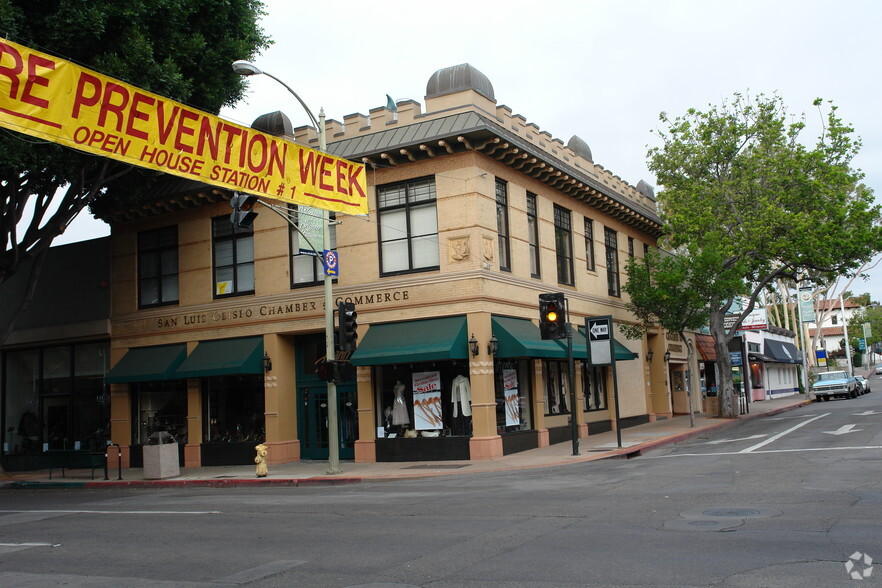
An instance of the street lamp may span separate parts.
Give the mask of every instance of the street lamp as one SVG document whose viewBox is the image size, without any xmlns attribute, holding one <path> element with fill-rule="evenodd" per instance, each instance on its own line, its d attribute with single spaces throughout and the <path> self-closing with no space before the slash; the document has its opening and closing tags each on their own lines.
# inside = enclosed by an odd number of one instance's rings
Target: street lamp
<svg viewBox="0 0 882 588">
<path fill-rule="evenodd" d="M 238 60 L 232 63 L 233 72 L 243 76 L 265 75 L 282 85 L 289 93 L 295 97 L 317 129 L 319 144 L 319 151 L 323 153 L 327 151 L 324 110 L 320 110 L 318 119 L 295 91 L 280 79 L 245 60 Z M 339 462 L 339 447 L 338 414 L 336 384 L 333 380 L 327 382 L 329 468 L 327 474 L 336 474 L 341 473 Z M 326 271 L 324 278 L 325 331 L 326 341 L 326 358 L 329 362 L 335 359 L 334 340 L 334 310 L 332 288 L 332 278 Z M 329 250 L 331 246 L 330 223 L 329 210 L 322 209 L 323 237 L 323 250 Z"/>
</svg>

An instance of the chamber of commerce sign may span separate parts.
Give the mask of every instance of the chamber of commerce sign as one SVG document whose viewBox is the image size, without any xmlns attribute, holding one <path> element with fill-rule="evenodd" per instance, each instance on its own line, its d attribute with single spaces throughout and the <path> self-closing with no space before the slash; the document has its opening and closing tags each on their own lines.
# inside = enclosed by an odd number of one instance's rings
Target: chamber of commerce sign
<svg viewBox="0 0 882 588">
<path fill-rule="evenodd" d="M 278 200 L 352 214 L 368 214 L 365 165 L 332 156 L 256 130 L 231 123 L 217 117 L 81 67 L 70 62 L 0 38 L 0 126 L 97 155 L 230 189 Z"/>
</svg>

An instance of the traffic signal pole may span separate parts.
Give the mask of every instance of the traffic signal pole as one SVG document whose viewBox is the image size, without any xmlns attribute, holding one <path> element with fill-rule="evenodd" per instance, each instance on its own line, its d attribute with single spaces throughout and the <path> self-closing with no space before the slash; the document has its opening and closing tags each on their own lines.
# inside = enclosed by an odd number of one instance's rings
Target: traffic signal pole
<svg viewBox="0 0 882 588">
<path fill-rule="evenodd" d="M 571 425 L 572 445 L 573 455 L 576 456 L 580 455 L 578 431 L 575 383 L 575 367 L 573 347 L 573 329 L 569 319 L 569 306 L 567 300 L 567 320 L 566 324 L 567 334 L 567 355 L 569 374 L 569 390 L 571 398 Z"/>
</svg>

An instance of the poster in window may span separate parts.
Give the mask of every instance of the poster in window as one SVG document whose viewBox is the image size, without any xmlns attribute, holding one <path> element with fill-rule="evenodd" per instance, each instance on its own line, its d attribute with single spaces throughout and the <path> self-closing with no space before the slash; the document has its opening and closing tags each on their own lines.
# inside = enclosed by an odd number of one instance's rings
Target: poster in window
<svg viewBox="0 0 882 588">
<path fill-rule="evenodd" d="M 414 414 L 414 430 L 434 430 L 443 428 L 441 397 L 441 384 L 440 371 L 414 373 L 412 378 Z"/>
<path fill-rule="evenodd" d="M 517 371 L 513 369 L 503 369 L 503 380 L 505 411 L 506 426 L 515 426 L 520 424 L 520 410 L 518 390 Z"/>
</svg>

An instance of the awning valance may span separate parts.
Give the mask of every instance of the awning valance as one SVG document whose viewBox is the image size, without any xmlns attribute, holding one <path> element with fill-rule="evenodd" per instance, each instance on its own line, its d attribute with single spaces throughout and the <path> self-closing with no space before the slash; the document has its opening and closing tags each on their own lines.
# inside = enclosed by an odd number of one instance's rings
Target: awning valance
<svg viewBox="0 0 882 588">
<path fill-rule="evenodd" d="M 575 331 L 573 341 L 574 355 L 577 360 L 587 358 L 587 344 L 584 329 L 580 327 Z M 637 354 L 629 350 L 624 344 L 620 343 L 617 339 L 613 338 L 613 348 L 615 361 L 626 361 L 635 359 Z M 566 350 L 566 340 L 560 340 L 559 342 Z"/>
<path fill-rule="evenodd" d="M 801 363 L 801 355 L 793 343 L 769 339 L 764 341 L 764 354 L 772 357 L 774 362 L 785 363 Z"/>
<path fill-rule="evenodd" d="M 176 378 L 195 378 L 215 376 L 247 374 L 263 374 L 263 336 L 242 338 L 217 340 L 200 342 L 193 351 L 180 366 L 176 373 Z"/>
<path fill-rule="evenodd" d="M 498 339 L 498 346 L 495 358 L 529 358 L 566 359 L 565 340 L 563 348 L 556 340 L 542 340 L 539 328 L 531 320 L 496 316 L 491 319 L 493 335 Z"/>
<path fill-rule="evenodd" d="M 465 317 L 447 317 L 441 318 L 371 325 L 363 339 L 359 341 L 357 349 L 350 358 L 354 365 L 380 365 L 457 359 L 468 360 L 468 346 L 467 323 Z"/>
<path fill-rule="evenodd" d="M 105 383 L 127 383 L 172 380 L 177 378 L 175 371 L 186 358 L 186 343 L 129 349 L 120 360 L 105 376 Z"/>
</svg>

